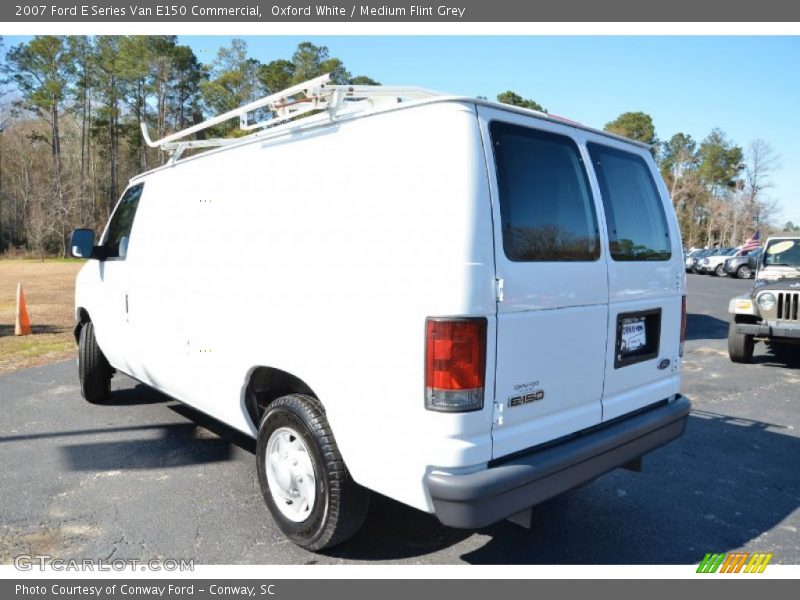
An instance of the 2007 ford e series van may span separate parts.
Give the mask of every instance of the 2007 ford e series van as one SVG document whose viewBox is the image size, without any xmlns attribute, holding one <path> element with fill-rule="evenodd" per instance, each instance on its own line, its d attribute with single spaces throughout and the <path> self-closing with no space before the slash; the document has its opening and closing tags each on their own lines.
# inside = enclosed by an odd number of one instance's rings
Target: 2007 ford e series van
<svg viewBox="0 0 800 600">
<path fill-rule="evenodd" d="M 342 542 L 358 530 L 366 514 L 370 489 L 434 515 L 447 526 L 476 529 L 507 517 L 525 520 L 532 506 L 620 466 L 639 467 L 642 455 L 683 434 L 690 406 L 679 390 L 686 305 L 680 234 L 669 197 L 647 146 L 540 113 L 473 98 L 445 96 L 414 88 L 334 86 L 324 76 L 148 144 L 174 152 L 168 164 L 132 179 L 97 242 L 91 230 L 75 230 L 71 244 L 74 255 L 90 258 L 76 279 L 76 309 L 80 380 L 84 397 L 97 404 L 108 398 L 112 374 L 122 372 L 258 439 L 256 467 L 266 504 L 280 528 L 295 543 L 315 551 Z M 191 140 L 190 135 L 236 116 L 250 135 L 234 139 Z"/>
</svg>

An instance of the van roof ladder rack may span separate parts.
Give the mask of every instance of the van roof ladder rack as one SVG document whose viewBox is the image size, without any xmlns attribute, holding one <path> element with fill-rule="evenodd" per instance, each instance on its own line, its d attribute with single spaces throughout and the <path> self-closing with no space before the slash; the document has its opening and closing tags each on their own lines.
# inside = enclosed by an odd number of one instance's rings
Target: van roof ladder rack
<svg viewBox="0 0 800 600">
<path fill-rule="evenodd" d="M 340 112 L 354 113 L 366 111 L 378 105 L 394 104 L 404 100 L 417 100 L 443 95 L 437 92 L 415 87 L 385 86 L 329 85 L 330 74 L 326 74 L 290 87 L 204 121 L 155 141 L 151 140 L 145 123 L 141 123 L 142 133 L 147 146 L 173 151 L 169 163 L 177 161 L 185 149 L 219 147 L 239 142 L 243 138 L 217 138 L 202 140 L 187 140 L 186 137 L 215 126 L 234 118 L 239 118 L 239 128 L 244 131 L 274 129 L 281 125 L 280 132 L 310 124 L 307 119 L 295 119 L 303 114 L 325 110 L 327 119 L 333 120 Z M 259 110 L 266 110 L 272 115 L 263 120 L 250 123 L 250 114 Z"/>
</svg>

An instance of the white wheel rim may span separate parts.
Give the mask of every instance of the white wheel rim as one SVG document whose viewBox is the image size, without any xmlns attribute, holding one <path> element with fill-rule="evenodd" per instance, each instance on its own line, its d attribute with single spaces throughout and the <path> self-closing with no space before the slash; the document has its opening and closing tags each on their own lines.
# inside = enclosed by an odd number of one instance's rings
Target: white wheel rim
<svg viewBox="0 0 800 600">
<path fill-rule="evenodd" d="M 273 431 L 267 442 L 265 466 L 268 485 L 274 503 L 283 516 L 294 522 L 304 522 L 310 515 L 314 507 L 316 494 L 316 481 L 312 460 L 307 446 L 297 432 L 287 427 L 282 427 Z"/>
</svg>

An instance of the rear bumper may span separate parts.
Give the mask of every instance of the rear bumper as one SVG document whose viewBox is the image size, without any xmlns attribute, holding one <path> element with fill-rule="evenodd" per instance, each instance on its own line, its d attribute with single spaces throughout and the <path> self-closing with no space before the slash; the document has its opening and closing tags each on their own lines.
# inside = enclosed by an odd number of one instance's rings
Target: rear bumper
<svg viewBox="0 0 800 600">
<path fill-rule="evenodd" d="M 736 332 L 740 334 L 751 335 L 762 337 L 800 338 L 800 324 L 781 326 L 783 325 L 772 326 L 761 323 L 754 324 L 744 323 L 736 324 Z"/>
<path fill-rule="evenodd" d="M 478 528 L 486 526 L 544 501 L 638 458 L 680 436 L 684 431 L 691 406 L 688 399 L 680 395 L 668 403 L 591 431 L 553 446 L 538 450 L 485 470 L 465 475 L 451 475 L 433 472 L 427 475 L 427 482 L 436 515 L 444 525 L 461 528 Z"/>
</svg>

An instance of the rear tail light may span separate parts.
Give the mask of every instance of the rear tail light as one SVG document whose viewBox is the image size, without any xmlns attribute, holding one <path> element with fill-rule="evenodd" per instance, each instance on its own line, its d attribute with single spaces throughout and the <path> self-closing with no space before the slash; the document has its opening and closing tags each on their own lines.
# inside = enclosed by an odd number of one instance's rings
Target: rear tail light
<svg viewBox="0 0 800 600">
<path fill-rule="evenodd" d="M 687 302 L 685 294 L 682 298 L 681 327 L 680 325 L 680 345 L 679 354 L 681 357 L 683 356 L 685 339 L 686 338 L 687 316 Z"/>
<path fill-rule="evenodd" d="M 451 412 L 463 412 L 481 410 L 483 405 L 485 378 L 487 322 L 485 318 L 472 318 L 440 319 L 428 318 L 426 324 L 425 405 L 428 410 Z"/>
</svg>

